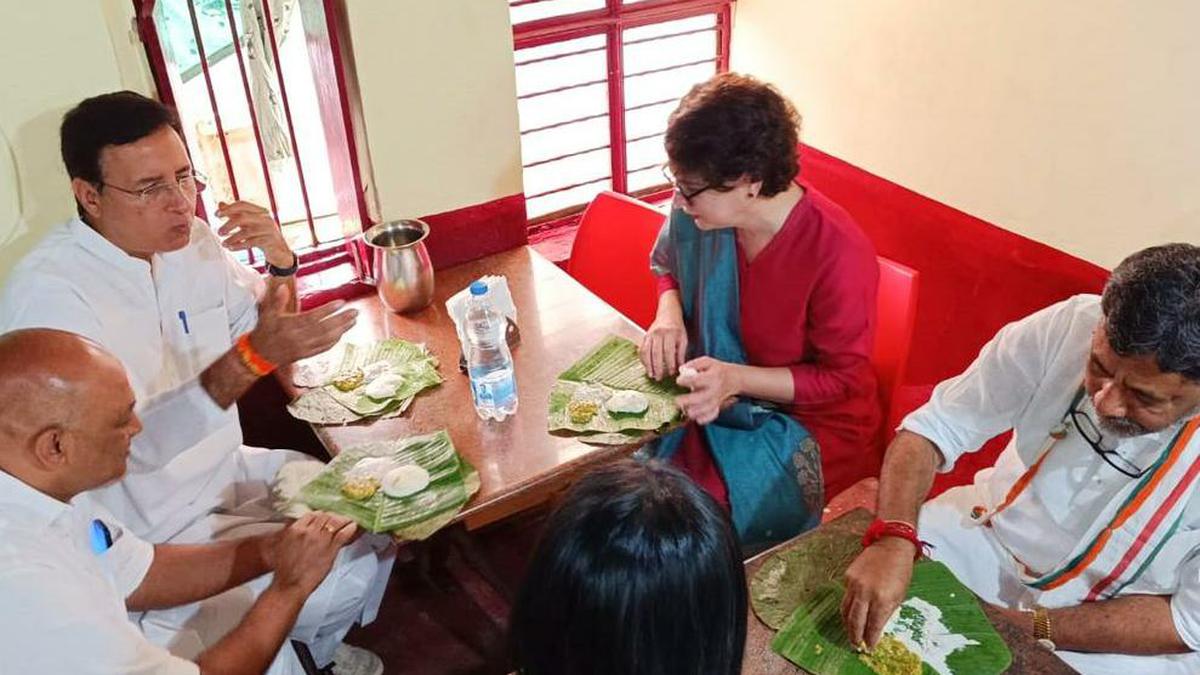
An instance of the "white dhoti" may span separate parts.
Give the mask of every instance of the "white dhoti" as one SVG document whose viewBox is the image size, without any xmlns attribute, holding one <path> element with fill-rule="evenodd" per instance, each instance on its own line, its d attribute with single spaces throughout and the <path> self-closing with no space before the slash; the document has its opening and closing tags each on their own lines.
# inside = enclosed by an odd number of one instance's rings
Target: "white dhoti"
<svg viewBox="0 0 1200 675">
<path fill-rule="evenodd" d="M 943 563 L 984 602 L 1013 609 L 1028 609 L 1039 603 L 1040 592 L 1025 585 L 1014 571 L 1015 562 L 988 528 L 978 525 L 969 518 L 972 507 L 986 501 L 974 484 L 950 489 L 924 505 L 921 511 L 919 526 L 921 537 L 933 545 L 930 557 Z M 1074 669 L 1086 675 L 1193 675 L 1200 673 L 1200 653 L 1156 656 L 1140 656 L 1088 653 L 1059 650 L 1054 653 Z"/>
<path fill-rule="evenodd" d="M 340 551 L 328 576 L 306 602 L 289 636 L 307 645 L 319 667 L 331 662 L 335 650 L 354 623 L 367 624 L 376 617 L 394 560 L 395 548 L 386 536 L 365 534 Z M 225 506 L 205 515 L 169 539 L 168 543 L 191 544 L 263 534 L 281 529 L 287 522 L 272 508 L 271 484 L 280 466 L 290 461 L 313 461 L 306 454 L 285 450 L 267 450 L 242 446 L 238 452 L 240 474 L 225 493 Z M 268 574 L 200 602 L 173 608 L 146 612 L 134 617 L 150 641 L 165 647 L 172 653 L 192 661 L 236 627 L 258 597 L 270 585 L 272 576 Z M 270 675 L 304 675 L 291 644 L 285 644 L 269 669 Z"/>
</svg>

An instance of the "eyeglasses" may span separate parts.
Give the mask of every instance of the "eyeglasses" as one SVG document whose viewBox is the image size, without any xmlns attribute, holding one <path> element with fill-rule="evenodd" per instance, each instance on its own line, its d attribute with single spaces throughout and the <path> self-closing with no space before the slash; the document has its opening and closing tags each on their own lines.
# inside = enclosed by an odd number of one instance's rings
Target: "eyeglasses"
<svg viewBox="0 0 1200 675">
<path fill-rule="evenodd" d="M 686 191 L 678 182 L 671 172 L 668 166 L 664 165 L 661 168 L 662 174 L 672 188 L 690 205 L 695 197 L 704 192 L 711 189 L 719 189 L 719 186 L 709 184 L 690 192 Z"/>
<path fill-rule="evenodd" d="M 1138 478 L 1144 475 L 1149 469 L 1141 469 L 1131 463 L 1114 450 L 1104 449 L 1100 444 L 1103 437 L 1102 433 L 1088 414 L 1080 410 L 1076 405 L 1069 413 L 1074 425 L 1084 439 L 1101 458 L 1113 468 L 1119 472 L 1131 478 Z"/>
<path fill-rule="evenodd" d="M 203 190 L 207 179 L 198 172 L 192 171 L 187 174 L 177 177 L 174 181 L 165 181 L 152 184 L 140 189 L 134 190 L 119 187 L 108 183 L 101 182 L 98 184 L 132 196 L 140 202 L 144 204 L 166 205 L 173 199 L 177 190 L 183 194 L 185 198 L 191 196 Z"/>
</svg>

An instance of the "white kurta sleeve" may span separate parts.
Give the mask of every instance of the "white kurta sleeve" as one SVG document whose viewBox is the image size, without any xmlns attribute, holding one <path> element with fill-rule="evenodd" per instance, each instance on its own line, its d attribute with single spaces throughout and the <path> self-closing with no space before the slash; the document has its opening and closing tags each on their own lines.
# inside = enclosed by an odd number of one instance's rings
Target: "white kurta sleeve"
<svg viewBox="0 0 1200 675">
<path fill-rule="evenodd" d="M 1082 295 L 1044 309 L 1002 328 L 993 339 L 984 346 L 976 359 L 963 373 L 937 385 L 929 402 L 906 417 L 899 427 L 929 439 L 938 447 L 944 459 L 938 471 L 949 472 L 962 454 L 975 451 L 991 438 L 1012 428 L 1022 412 L 1030 402 L 1075 314 L 1071 303 L 1084 301 Z"/>
<path fill-rule="evenodd" d="M 149 642 L 128 619 L 118 599 L 87 582 L 87 578 L 64 566 L 32 565 L 0 574 L 0 595 L 5 609 L 0 614 L 0 659 L 7 665 L 20 664 L 22 673 L 71 673 L 75 675 L 198 675 L 199 669 L 195 664 L 174 656 L 164 649 Z"/>
<path fill-rule="evenodd" d="M 1171 599 L 1170 606 L 1174 624 L 1180 639 L 1194 651 L 1200 651 L 1200 552 L 1193 555 L 1184 562 L 1180 570 L 1179 585 Z"/>
<path fill-rule="evenodd" d="M 234 339 L 255 327 L 258 319 L 258 311 L 257 304 L 265 293 L 266 285 L 261 275 L 255 270 L 237 261 L 230 252 L 225 251 L 226 285 L 225 300 L 229 318 L 231 335 Z"/>
</svg>

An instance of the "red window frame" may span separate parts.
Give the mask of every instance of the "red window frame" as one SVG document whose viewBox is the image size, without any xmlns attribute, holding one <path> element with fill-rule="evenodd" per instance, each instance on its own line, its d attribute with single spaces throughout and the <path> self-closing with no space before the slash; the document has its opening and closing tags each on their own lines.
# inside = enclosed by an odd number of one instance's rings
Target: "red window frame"
<svg viewBox="0 0 1200 675">
<path fill-rule="evenodd" d="M 517 24 L 513 26 L 514 49 L 518 50 L 601 34 L 606 36 L 608 114 L 610 126 L 611 179 L 613 191 L 628 194 L 627 136 L 625 128 L 625 111 L 623 49 L 622 33 L 626 29 L 707 14 L 716 14 L 718 43 L 716 69 L 718 73 L 728 71 L 732 22 L 732 8 L 734 0 L 654 0 L 627 5 L 620 0 L 606 0 L 606 6 L 601 9 Z M 581 205 L 568 213 L 553 213 L 531 219 L 528 224 L 532 233 L 572 224 L 586 205 Z M 635 195 L 653 200 L 663 198 L 671 194 L 665 185 L 638 191 Z M 554 0 L 517 0 L 510 2 L 510 7 L 515 7 Z"/>
<path fill-rule="evenodd" d="M 348 24 L 343 0 L 300 0 L 299 11 L 311 13 L 319 7 L 323 12 L 324 26 L 304 25 L 310 65 L 316 77 L 337 83 L 335 88 L 318 87 L 317 91 L 340 219 L 345 223 L 357 224 L 356 231 L 364 230 L 377 220 L 367 202 L 361 166 L 365 142 L 362 136 L 362 111 L 357 94 L 357 84 L 347 40 Z M 299 252 L 300 276 L 314 275 L 344 265 L 354 268 L 351 274 L 332 274 L 338 286 L 365 277 L 368 265 L 361 241 L 349 236 L 345 240 L 320 243 Z M 146 51 L 148 62 L 160 100 L 168 106 L 176 107 L 164 52 L 154 19 L 155 0 L 132 0 L 135 10 L 135 24 Z M 291 112 L 278 58 L 278 48 L 269 19 L 270 47 L 276 53 L 275 64 L 291 142 L 312 241 L 320 242 L 313 228 L 313 216 L 307 200 L 307 189 L 291 119 Z M 221 124 L 219 107 L 215 103 L 206 60 L 201 59 L 219 138 L 235 196 L 237 186 Z M 253 123 L 255 139 L 271 203 L 268 207 L 276 214 L 272 184 L 257 123 Z M 224 0 L 233 27 L 233 0 Z M 243 66 L 242 76 L 245 94 L 249 99 L 249 88 Z M 251 250 L 250 264 L 262 269 L 264 261 L 256 261 Z M 234 39 L 233 44 L 241 61 L 239 40 Z M 203 202 L 197 201 L 198 215 L 203 217 Z M 270 13 L 270 2 L 263 2 L 264 11 Z M 317 282 L 316 287 L 323 288 L 330 284 Z M 194 23 L 194 5 L 189 1 Z"/>
</svg>

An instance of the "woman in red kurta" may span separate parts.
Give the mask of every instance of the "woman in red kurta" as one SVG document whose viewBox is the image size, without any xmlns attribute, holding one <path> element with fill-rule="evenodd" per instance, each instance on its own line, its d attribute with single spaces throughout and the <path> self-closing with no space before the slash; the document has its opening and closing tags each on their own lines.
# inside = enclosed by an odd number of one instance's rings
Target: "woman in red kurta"
<svg viewBox="0 0 1200 675">
<path fill-rule="evenodd" d="M 874 373 L 869 363 L 874 331 L 878 267 L 872 244 L 843 209 L 796 179 L 799 169 L 795 153 L 798 118 L 793 108 L 772 88 L 747 77 L 725 73 L 693 89 L 670 118 L 666 144 L 677 193 L 675 204 L 703 231 L 732 228 L 736 236 L 737 313 L 746 363 L 728 363 L 702 355 L 687 361 L 690 321 L 668 266 L 656 265 L 660 295 L 657 315 L 644 340 L 640 355 L 653 378 L 678 374 L 677 382 L 693 391 L 678 400 L 690 422 L 671 460 L 727 505 L 726 484 L 698 425 L 713 423 L 725 402 L 738 397 L 773 402 L 802 424 L 819 445 L 829 497 L 848 485 L 856 464 L 868 450 L 880 420 Z M 670 257 L 671 251 L 656 250 L 656 258 Z"/>
</svg>

